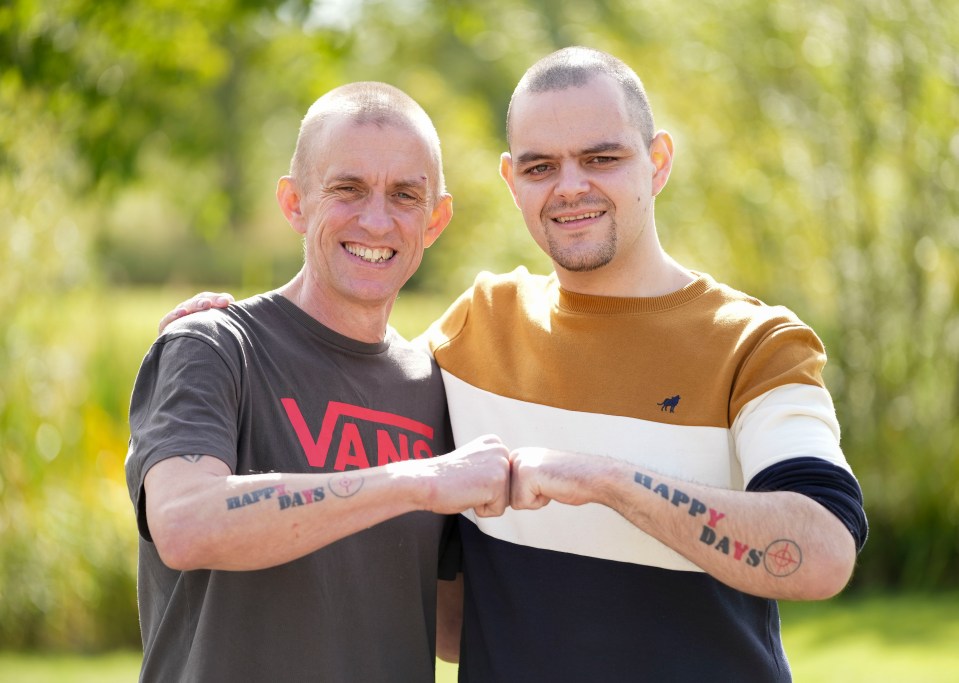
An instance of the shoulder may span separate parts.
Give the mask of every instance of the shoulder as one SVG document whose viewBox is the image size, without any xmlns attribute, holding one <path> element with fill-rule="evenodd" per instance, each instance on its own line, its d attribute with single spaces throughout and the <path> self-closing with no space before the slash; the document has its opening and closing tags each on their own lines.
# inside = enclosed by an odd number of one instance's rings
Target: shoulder
<svg viewBox="0 0 959 683">
<path fill-rule="evenodd" d="M 743 292 L 727 285 L 715 281 L 712 289 L 717 305 L 717 321 L 721 324 L 731 324 L 749 328 L 763 328 L 780 325 L 805 325 L 798 316 L 791 310 L 785 306 L 768 304 L 756 297 Z"/>
<path fill-rule="evenodd" d="M 545 275 L 532 274 L 526 268 L 521 266 L 510 272 L 501 274 L 482 272 L 477 276 L 472 287 L 459 298 L 452 308 L 468 309 L 474 319 L 481 319 L 485 316 L 491 317 L 495 314 L 498 320 L 506 320 L 512 313 L 528 309 L 537 309 L 545 303 L 547 307 L 557 298 L 558 284 L 555 274 Z"/>
<path fill-rule="evenodd" d="M 256 296 L 231 304 L 227 309 L 213 309 L 185 316 L 171 323 L 154 342 L 145 360 L 173 367 L 182 367 L 186 364 L 210 362 L 227 367 L 235 379 L 241 376 L 249 358 L 255 351 L 257 344 L 254 340 L 261 338 L 263 330 L 279 330 L 283 322 L 276 315 L 277 305 L 263 296 Z"/>
<path fill-rule="evenodd" d="M 426 331 L 422 337 L 433 351 L 460 335 L 468 325 L 480 324 L 485 327 L 485 323 L 495 315 L 499 323 L 508 320 L 514 312 L 529 306 L 530 301 L 545 301 L 555 296 L 558 286 L 554 275 L 532 275 L 525 267 L 521 266 L 510 272 L 499 274 L 483 271 L 477 275 L 472 286 L 459 296 L 441 317 Z"/>
<path fill-rule="evenodd" d="M 182 317 L 171 323 L 157 339 L 157 343 L 167 343 L 176 339 L 192 339 L 215 346 L 240 342 L 247 337 L 250 329 L 258 325 L 268 324 L 267 318 L 273 317 L 276 306 L 267 295 L 257 295 L 231 304 L 228 308 L 206 310 Z"/>
<path fill-rule="evenodd" d="M 430 348 L 426 342 L 428 338 L 426 332 L 410 342 L 393 328 L 389 326 L 387 339 L 390 346 L 389 354 L 403 370 L 405 374 L 420 378 L 430 376 L 438 373 L 438 368 L 430 352 Z"/>
<path fill-rule="evenodd" d="M 711 291 L 714 321 L 719 334 L 724 336 L 736 362 L 735 384 L 730 398 L 731 414 L 735 415 L 750 401 L 778 387 L 794 384 L 825 388 L 822 372 L 827 360 L 824 345 L 813 329 L 788 308 L 780 305 L 770 305 L 757 298 L 723 284 L 716 283 Z"/>
<path fill-rule="evenodd" d="M 771 344 L 799 345 L 816 354 L 824 354 L 823 344 L 812 328 L 808 325 L 791 309 L 782 305 L 770 305 L 756 297 L 745 293 L 727 285 L 713 281 L 709 294 L 712 319 L 717 328 L 735 337 L 741 348 L 750 349 Z"/>
<path fill-rule="evenodd" d="M 479 273 L 475 279 L 473 286 L 467 293 L 472 293 L 472 299 L 477 302 L 487 301 L 495 299 L 504 300 L 514 299 L 520 297 L 541 295 L 555 289 L 557 285 L 555 275 L 540 275 L 530 273 L 523 265 L 507 273 L 497 274 L 486 271 Z"/>
</svg>

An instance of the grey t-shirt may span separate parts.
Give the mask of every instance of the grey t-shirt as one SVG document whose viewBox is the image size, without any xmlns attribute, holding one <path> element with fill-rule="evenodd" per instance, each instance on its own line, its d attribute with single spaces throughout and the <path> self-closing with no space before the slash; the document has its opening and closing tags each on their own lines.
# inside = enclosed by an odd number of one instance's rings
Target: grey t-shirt
<svg viewBox="0 0 959 683">
<path fill-rule="evenodd" d="M 327 329 L 279 294 L 271 293 L 240 302 L 226 310 L 193 315 L 173 323 L 146 354 L 133 391 L 130 414 L 131 436 L 125 471 L 140 530 L 138 592 L 144 655 L 141 681 L 265 681 L 294 679 L 317 681 L 430 681 L 434 680 L 436 583 L 446 518 L 427 512 L 405 514 L 343 539 L 295 561 L 259 571 L 173 571 L 162 563 L 150 538 L 142 481 L 151 466 L 165 458 L 188 454 L 212 455 L 224 461 L 236 475 L 263 472 L 344 472 L 409 458 L 429 457 L 450 451 L 452 443 L 441 377 L 431 358 L 391 330 L 385 343 L 360 343 Z M 289 505 L 307 502 L 290 495 Z"/>
</svg>

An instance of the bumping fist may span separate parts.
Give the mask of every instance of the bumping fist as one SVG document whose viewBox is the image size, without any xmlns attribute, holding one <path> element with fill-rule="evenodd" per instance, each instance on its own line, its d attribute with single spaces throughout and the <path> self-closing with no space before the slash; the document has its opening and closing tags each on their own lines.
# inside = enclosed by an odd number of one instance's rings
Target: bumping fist
<svg viewBox="0 0 959 683">
<path fill-rule="evenodd" d="M 596 501 L 594 489 L 600 472 L 613 462 L 605 457 L 534 447 L 524 447 L 511 452 L 510 506 L 515 509 L 537 509 L 546 505 L 552 500 L 571 505 L 580 505 Z"/>
<path fill-rule="evenodd" d="M 541 476 L 544 460 L 547 455 L 547 449 L 527 447 L 514 450 L 510 454 L 511 475 L 510 484 L 510 506 L 515 509 L 538 509 L 548 504 L 552 498 L 543 492 Z"/>
<path fill-rule="evenodd" d="M 487 435 L 472 440 L 448 454 L 416 462 L 429 471 L 422 474 L 431 484 L 429 509 L 445 514 L 452 514 L 473 508 L 479 517 L 489 517 L 502 515 L 509 503 L 510 473 L 509 451 L 497 436 Z"/>
</svg>

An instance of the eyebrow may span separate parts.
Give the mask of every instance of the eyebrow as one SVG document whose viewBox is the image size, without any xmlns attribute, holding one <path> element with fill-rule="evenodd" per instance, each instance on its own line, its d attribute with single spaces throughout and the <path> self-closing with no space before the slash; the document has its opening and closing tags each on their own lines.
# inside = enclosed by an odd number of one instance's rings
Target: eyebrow
<svg viewBox="0 0 959 683">
<path fill-rule="evenodd" d="M 342 182 L 359 184 L 363 184 L 366 182 L 360 176 L 348 173 L 342 173 L 331 178 L 328 182 L 329 184 L 342 183 Z"/>
<path fill-rule="evenodd" d="M 428 177 L 418 177 L 413 179 L 409 179 L 399 180 L 393 183 L 392 186 L 399 189 L 405 188 L 416 189 L 424 189 L 428 187 Z"/>
<path fill-rule="evenodd" d="M 597 154 L 614 151 L 624 151 L 628 149 L 623 143 L 612 141 L 605 141 L 581 150 L 575 155 L 578 156 Z M 520 165 L 524 165 L 547 159 L 554 158 L 550 155 L 542 152 L 531 151 L 523 153 L 516 159 L 516 163 Z"/>
<path fill-rule="evenodd" d="M 580 153 L 581 155 L 600 154 L 604 152 L 619 151 L 625 151 L 629 148 L 622 143 L 613 141 L 599 143 L 592 147 L 584 149 Z"/>
<path fill-rule="evenodd" d="M 416 189 L 426 188 L 428 185 L 428 177 L 420 177 L 399 180 L 391 183 L 391 187 L 401 189 L 405 188 Z M 342 173 L 330 179 L 330 183 L 339 183 L 344 182 L 364 185 L 368 183 L 364 178 L 358 175 L 350 173 Z"/>
</svg>

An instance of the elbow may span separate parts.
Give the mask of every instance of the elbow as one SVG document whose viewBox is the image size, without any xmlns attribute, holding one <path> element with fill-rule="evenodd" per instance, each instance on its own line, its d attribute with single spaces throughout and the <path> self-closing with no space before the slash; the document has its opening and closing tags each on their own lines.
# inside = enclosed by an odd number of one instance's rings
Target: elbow
<svg viewBox="0 0 959 683">
<path fill-rule="evenodd" d="M 458 642 L 455 646 L 445 645 L 445 646 L 438 642 L 437 645 L 437 657 L 445 662 L 457 664 L 459 661 L 459 646 Z"/>
<path fill-rule="evenodd" d="M 460 656 L 462 612 L 451 615 L 440 614 L 438 619 L 436 641 L 436 653 L 438 658 L 448 663 L 458 663 Z"/>
<path fill-rule="evenodd" d="M 207 563 L 203 561 L 202 545 L 190 530 L 193 526 L 184 516 L 171 509 L 155 510 L 148 518 L 148 524 L 155 548 L 160 559 L 164 565 L 173 570 L 184 571 L 206 568 Z"/>
<path fill-rule="evenodd" d="M 856 559 L 856 552 L 851 542 L 849 546 L 835 551 L 819 559 L 816 570 L 806 581 L 801 595 L 794 599 L 814 601 L 830 599 L 842 592 L 848 584 L 852 576 Z"/>
<path fill-rule="evenodd" d="M 854 566 L 854 557 L 848 561 L 842 560 L 836 561 L 830 570 L 823 572 L 813 587 L 813 591 L 807 600 L 826 600 L 834 597 L 843 591 L 851 579 Z"/>
<path fill-rule="evenodd" d="M 454 629 L 448 628 L 441 623 L 437 629 L 436 648 L 436 656 L 443 661 L 450 663 L 458 663 L 460 658 L 460 632 L 458 628 Z"/>
<path fill-rule="evenodd" d="M 175 544 L 166 544 L 156 543 L 156 549 L 162 563 L 170 569 L 177 571 L 189 571 L 202 568 L 201 564 L 195 561 L 187 550 L 183 549 Z"/>
</svg>

